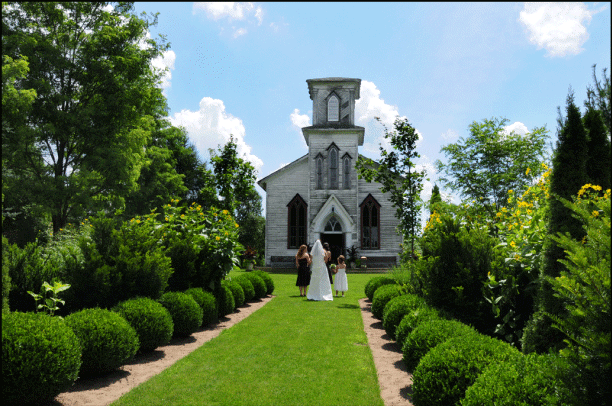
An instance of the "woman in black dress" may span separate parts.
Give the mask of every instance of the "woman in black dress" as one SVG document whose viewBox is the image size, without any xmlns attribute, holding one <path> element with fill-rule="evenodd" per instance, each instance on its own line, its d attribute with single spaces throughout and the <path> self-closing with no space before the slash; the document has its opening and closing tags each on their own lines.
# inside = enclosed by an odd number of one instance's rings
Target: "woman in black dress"
<svg viewBox="0 0 612 406">
<path fill-rule="evenodd" d="M 307 294 L 308 287 L 310 283 L 310 271 L 309 267 L 311 263 L 311 257 L 308 253 L 306 245 L 301 245 L 296 256 L 296 266 L 298 269 L 298 274 L 296 284 L 299 288 L 300 292 L 300 296 L 305 297 Z"/>
<path fill-rule="evenodd" d="M 331 268 L 331 253 L 330 248 L 328 243 L 327 242 L 323 244 L 324 251 L 325 249 L 325 254 L 324 261 L 327 269 L 330 282 L 330 284 L 333 284 L 333 280 Z"/>
</svg>

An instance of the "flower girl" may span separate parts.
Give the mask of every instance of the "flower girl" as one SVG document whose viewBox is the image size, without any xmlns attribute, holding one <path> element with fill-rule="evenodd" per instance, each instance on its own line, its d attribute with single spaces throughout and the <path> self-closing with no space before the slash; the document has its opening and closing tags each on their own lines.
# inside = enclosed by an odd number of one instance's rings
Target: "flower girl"
<svg viewBox="0 0 612 406">
<path fill-rule="evenodd" d="M 344 297 L 344 292 L 348 291 L 348 285 L 346 271 L 345 257 L 341 254 L 338 258 L 338 263 L 336 273 L 336 279 L 334 285 L 336 292 L 336 296 L 338 296 L 338 291 L 342 292 L 342 297 Z"/>
</svg>

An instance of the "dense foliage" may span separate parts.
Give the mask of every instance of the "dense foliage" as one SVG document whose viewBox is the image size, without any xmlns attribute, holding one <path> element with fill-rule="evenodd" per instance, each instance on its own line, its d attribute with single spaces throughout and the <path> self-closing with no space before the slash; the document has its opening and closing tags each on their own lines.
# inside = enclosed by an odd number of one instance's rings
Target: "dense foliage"
<svg viewBox="0 0 612 406">
<path fill-rule="evenodd" d="M 248 302 L 254 299 L 255 299 L 255 289 L 249 278 L 244 275 L 240 275 L 240 276 L 233 278 L 232 280 L 240 284 L 243 289 L 243 292 L 245 296 L 245 302 Z"/>
<path fill-rule="evenodd" d="M 218 312 L 216 300 L 215 296 L 212 293 L 204 291 L 203 294 L 202 307 L 203 313 L 203 317 L 202 326 L 205 326 L 219 322 L 218 321 Z"/>
<path fill-rule="evenodd" d="M 423 305 L 413 310 L 410 311 L 403 316 L 396 329 L 395 333 L 396 341 L 401 349 L 404 344 L 406 339 L 413 331 L 419 325 L 428 321 L 442 319 L 440 311 L 427 305 Z"/>
<path fill-rule="evenodd" d="M 245 305 L 245 297 L 244 292 L 241 286 L 238 282 L 231 280 L 225 280 L 221 283 L 228 287 L 232 293 L 234 300 L 234 304 L 235 308 Z"/>
<path fill-rule="evenodd" d="M 260 270 L 256 270 L 252 273 L 263 279 L 266 285 L 266 293 L 267 295 L 271 295 L 274 291 L 275 285 L 274 287 L 274 282 L 272 278 L 267 272 Z"/>
<path fill-rule="evenodd" d="M 226 284 L 221 284 L 219 288 L 214 292 L 216 300 L 216 305 L 218 312 L 218 317 L 222 318 L 229 314 L 233 313 L 236 307 L 233 295 L 230 288 Z"/>
<path fill-rule="evenodd" d="M 62 319 L 41 313 L 29 313 L 13 312 L 2 316 L 2 399 L 5 404 L 42 404 L 52 400 L 55 396 L 69 388 L 77 378 L 81 364 L 81 351 L 79 340 L 72 330 Z"/>
<path fill-rule="evenodd" d="M 168 344 L 173 335 L 174 327 L 171 315 L 166 308 L 156 301 L 150 298 L 133 298 L 120 303 L 112 309 L 126 319 L 136 332 L 140 343 L 139 352 L 147 352 L 155 350 L 158 347 Z"/>
<path fill-rule="evenodd" d="M 82 363 L 80 371 L 80 375 L 99 375 L 117 369 L 133 358 L 139 348 L 139 342 L 137 333 L 124 318 L 117 313 L 104 309 L 95 308 L 85 309 L 71 314 L 65 318 L 66 324 L 72 329 L 79 340 L 82 351 Z"/>
<path fill-rule="evenodd" d="M 260 299 L 266 297 L 268 288 L 264 280 L 258 275 L 252 272 L 248 272 L 243 275 L 250 281 L 253 286 L 255 291 L 255 295 L 254 299 Z"/>
</svg>

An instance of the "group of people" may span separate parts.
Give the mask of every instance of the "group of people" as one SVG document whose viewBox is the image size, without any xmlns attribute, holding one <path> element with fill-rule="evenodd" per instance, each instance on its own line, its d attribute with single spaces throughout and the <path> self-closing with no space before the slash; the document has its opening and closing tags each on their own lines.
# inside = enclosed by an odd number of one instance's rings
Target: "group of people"
<svg viewBox="0 0 612 406">
<path fill-rule="evenodd" d="M 317 240 L 309 254 L 307 245 L 301 245 L 296 256 L 296 266 L 298 269 L 298 274 L 296 284 L 299 288 L 301 297 L 306 297 L 310 300 L 333 300 L 333 296 L 331 286 L 333 283 L 338 297 L 340 291 L 343 298 L 345 292 L 348 291 L 348 285 L 346 271 L 345 257 L 340 255 L 337 260 L 338 264 L 334 267 L 331 266 L 331 252 L 327 243 L 321 244 L 320 240 Z M 336 274 L 336 282 L 333 281 L 333 274 Z"/>
</svg>

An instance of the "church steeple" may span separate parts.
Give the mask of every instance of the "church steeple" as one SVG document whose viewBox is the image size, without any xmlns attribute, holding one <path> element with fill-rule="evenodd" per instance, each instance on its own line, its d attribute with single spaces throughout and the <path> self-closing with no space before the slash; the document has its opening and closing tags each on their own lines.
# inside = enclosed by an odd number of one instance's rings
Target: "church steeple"
<svg viewBox="0 0 612 406">
<path fill-rule="evenodd" d="M 360 87 L 361 79 L 343 78 L 324 78 L 320 79 L 311 79 L 307 80 L 311 100 L 313 100 L 313 127 L 320 127 L 344 128 L 354 126 L 355 119 L 354 115 L 355 107 L 355 100 L 359 99 L 360 95 Z"/>
</svg>

